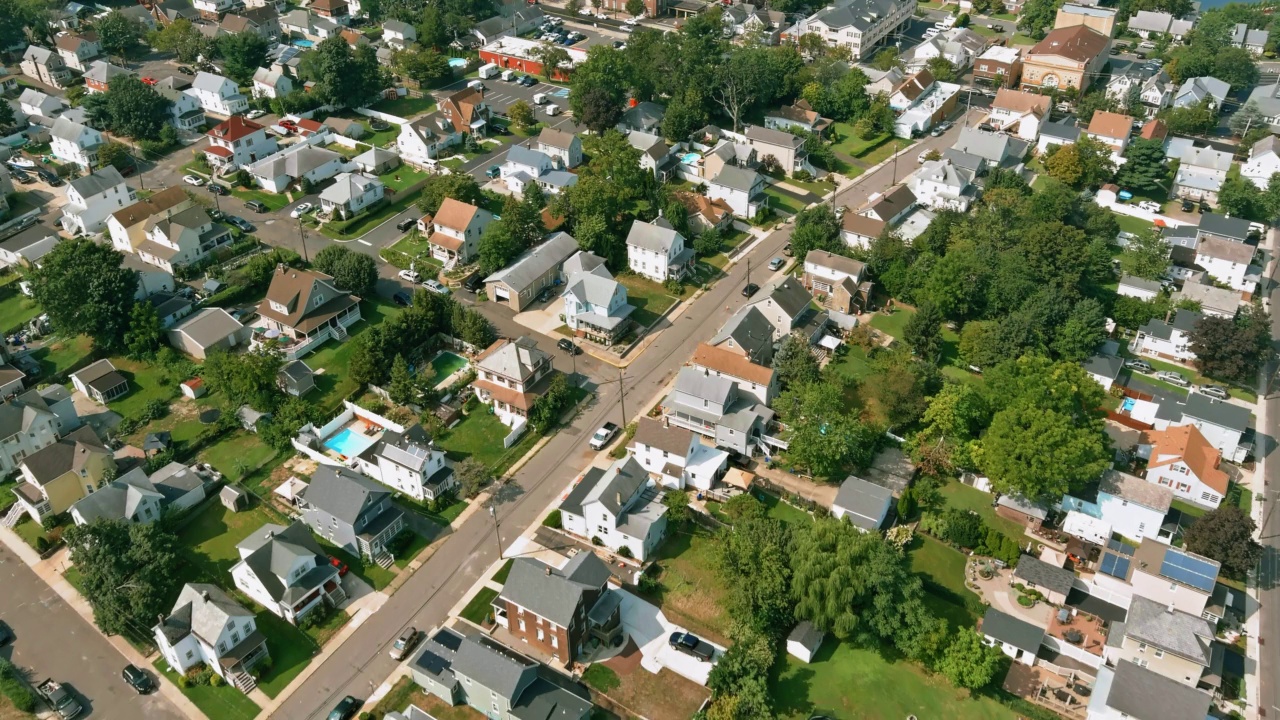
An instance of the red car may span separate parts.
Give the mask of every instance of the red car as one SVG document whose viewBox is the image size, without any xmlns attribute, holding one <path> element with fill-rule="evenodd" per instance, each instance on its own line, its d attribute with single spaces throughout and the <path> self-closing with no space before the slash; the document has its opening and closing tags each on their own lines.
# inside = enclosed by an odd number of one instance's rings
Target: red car
<svg viewBox="0 0 1280 720">
<path fill-rule="evenodd" d="M 333 556 L 329 556 L 330 564 L 334 567 L 338 569 L 340 577 L 344 577 L 349 571 L 349 567 L 339 559 Z"/>
<path fill-rule="evenodd" d="M 155 78 L 147 77 L 142 77 L 141 82 L 148 85 L 154 85 L 158 82 Z"/>
<path fill-rule="evenodd" d="M 299 128 L 295 122 L 290 120 L 283 120 L 278 123 L 279 125 L 292 133 L 297 132 Z"/>
</svg>

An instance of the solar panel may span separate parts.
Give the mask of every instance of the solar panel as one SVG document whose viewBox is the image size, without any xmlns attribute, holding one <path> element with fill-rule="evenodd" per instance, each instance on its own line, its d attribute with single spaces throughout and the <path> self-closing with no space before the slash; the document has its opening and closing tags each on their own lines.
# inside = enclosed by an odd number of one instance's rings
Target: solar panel
<svg viewBox="0 0 1280 720">
<path fill-rule="evenodd" d="M 1118 540 L 1112 539 L 1107 541 L 1107 550 L 1131 557 L 1136 550 L 1131 546 L 1123 543 Z"/>
<path fill-rule="evenodd" d="M 1161 567 L 1161 575 L 1205 592 L 1212 592 L 1218 572 L 1217 567 L 1206 561 L 1177 551 L 1173 549 L 1168 549 Z"/>
<path fill-rule="evenodd" d="M 1131 560 L 1123 555 L 1107 552 L 1103 556 L 1100 567 L 1100 571 L 1105 574 L 1122 579 L 1126 577 L 1128 573 Z"/>
</svg>

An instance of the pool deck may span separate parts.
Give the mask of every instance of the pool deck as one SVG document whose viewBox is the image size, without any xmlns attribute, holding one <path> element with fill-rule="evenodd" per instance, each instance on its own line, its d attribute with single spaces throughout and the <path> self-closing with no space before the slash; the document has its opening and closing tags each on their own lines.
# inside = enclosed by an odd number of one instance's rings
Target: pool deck
<svg viewBox="0 0 1280 720">
<path fill-rule="evenodd" d="M 339 460 L 347 460 L 356 457 L 378 441 L 382 433 L 382 429 L 362 419 L 357 418 L 340 429 L 332 435 L 321 442 L 324 450 Z M 348 454 L 329 444 L 348 433 L 361 439 L 358 449 L 353 447 L 348 448 L 344 442 L 344 449 L 355 450 L 354 454 Z"/>
<path fill-rule="evenodd" d="M 442 351 L 430 360 L 428 364 L 434 366 L 435 361 L 446 354 L 452 355 L 460 360 L 462 364 L 459 368 L 437 382 L 434 387 L 438 389 L 449 386 L 462 376 L 468 372 L 471 367 L 471 363 L 463 356 L 447 351 Z"/>
</svg>

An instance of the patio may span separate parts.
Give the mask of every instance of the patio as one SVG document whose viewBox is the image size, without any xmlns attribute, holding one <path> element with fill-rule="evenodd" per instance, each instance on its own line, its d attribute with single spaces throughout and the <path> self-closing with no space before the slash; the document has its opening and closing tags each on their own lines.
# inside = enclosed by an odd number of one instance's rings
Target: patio
<svg viewBox="0 0 1280 720">
<path fill-rule="evenodd" d="M 1053 614 L 1047 631 L 1048 635 L 1066 644 L 1075 646 L 1090 654 L 1101 657 L 1106 643 L 1107 634 L 1104 621 L 1092 615 L 1064 608 Z"/>
<path fill-rule="evenodd" d="M 967 581 L 976 585 L 975 592 L 987 603 L 1005 613 L 1026 621 L 1040 627 L 1048 626 L 1054 611 L 1053 607 L 1042 602 L 1028 608 L 1017 603 L 1018 591 L 1012 587 L 1013 580 L 1013 570 L 1009 568 L 995 569 L 991 578 L 985 579 L 977 571 L 979 560 L 970 560 L 966 567 L 966 575 Z"/>
<path fill-rule="evenodd" d="M 1045 665 L 1029 666 L 1020 663 L 1012 663 L 1003 685 L 1003 690 L 1069 717 L 1086 718 L 1090 691 L 1089 686 L 1078 682 L 1074 683 L 1066 677 L 1055 672 Z"/>
</svg>

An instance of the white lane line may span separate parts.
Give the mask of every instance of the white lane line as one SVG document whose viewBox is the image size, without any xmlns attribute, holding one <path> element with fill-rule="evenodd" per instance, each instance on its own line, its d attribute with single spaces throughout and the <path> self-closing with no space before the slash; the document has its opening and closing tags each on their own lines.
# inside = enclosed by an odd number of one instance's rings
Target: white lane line
<svg viewBox="0 0 1280 720">
<path fill-rule="evenodd" d="M 358 242 L 363 245 L 367 246 L 372 247 L 371 243 L 368 242 L 362 239 L 357 239 L 357 243 Z"/>
</svg>

